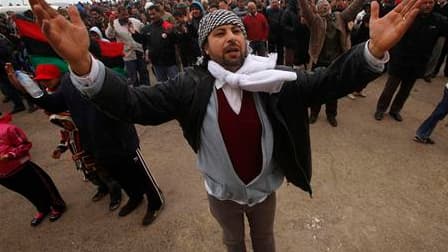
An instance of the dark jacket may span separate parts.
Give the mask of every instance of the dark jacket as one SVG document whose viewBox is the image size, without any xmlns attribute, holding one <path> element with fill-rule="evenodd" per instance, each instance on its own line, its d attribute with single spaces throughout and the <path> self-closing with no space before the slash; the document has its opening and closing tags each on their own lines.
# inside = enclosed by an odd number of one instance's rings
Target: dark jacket
<svg viewBox="0 0 448 252">
<path fill-rule="evenodd" d="M 297 14 L 297 0 L 288 0 L 287 4 L 287 8 L 283 12 L 283 16 L 282 14 L 281 22 L 283 38 L 284 45 L 288 48 L 295 49 L 299 40 L 300 36 L 301 27 L 300 26 L 300 20 Z"/>
<path fill-rule="evenodd" d="M 446 36 L 448 33 L 448 19 L 434 12 L 427 15 L 418 15 L 412 25 L 397 45 L 390 50 L 391 57 L 388 70 L 390 74 L 394 75 L 401 78 L 417 78 L 423 76 L 428 61 L 432 54 L 432 51 L 436 41 L 439 36 Z"/>
<path fill-rule="evenodd" d="M 144 49 L 148 49 L 150 58 L 153 65 L 158 66 L 169 66 L 176 65 L 175 45 L 177 41 L 175 35 L 173 31 L 173 26 L 169 22 L 160 20 L 160 21 L 151 23 L 151 24 L 145 26 L 141 29 L 140 33 L 136 33 L 132 36 L 135 41 L 143 45 Z"/>
<path fill-rule="evenodd" d="M 273 41 L 277 43 L 282 40 L 282 30 L 281 21 L 283 13 L 283 11 L 281 8 L 275 9 L 269 8 L 271 9 L 267 9 L 266 14 L 269 26 L 269 34 L 268 39 L 269 41 Z"/>
<path fill-rule="evenodd" d="M 341 97 L 366 84 L 379 75 L 366 68 L 367 63 L 363 55 L 364 44 L 354 48 L 342 56 L 326 70 L 313 74 L 308 74 L 302 71 L 298 72 L 298 77 L 297 81 L 285 83 L 280 93 L 270 95 L 266 93 L 260 93 L 274 132 L 274 150 L 273 157 L 276 167 L 282 170 L 288 181 L 310 193 L 311 189 L 310 183 L 312 173 L 308 115 L 307 108 L 312 104 L 321 104 Z M 156 125 L 175 119 L 180 123 L 184 136 L 193 150 L 197 153 L 200 148 L 200 133 L 205 114 L 214 86 L 214 79 L 206 69 L 201 67 L 194 67 L 186 70 L 175 79 L 150 87 L 142 86 L 135 88 L 129 88 L 124 81 L 108 70 L 101 91 L 93 97 L 92 101 L 104 110 L 120 119 L 146 125 Z"/>
<path fill-rule="evenodd" d="M 129 123 L 113 119 L 101 111 L 90 101 L 84 98 L 81 94 L 72 84 L 68 73 L 62 77 L 61 83 L 56 92 L 50 95 L 46 94 L 42 97 L 34 100 L 36 104 L 51 113 L 59 113 L 69 110 L 73 120 L 79 130 L 81 142 L 83 149 L 94 156 L 96 161 L 100 163 L 112 158 L 127 157 L 134 155 L 139 144 L 139 140 L 134 125 Z"/>
</svg>

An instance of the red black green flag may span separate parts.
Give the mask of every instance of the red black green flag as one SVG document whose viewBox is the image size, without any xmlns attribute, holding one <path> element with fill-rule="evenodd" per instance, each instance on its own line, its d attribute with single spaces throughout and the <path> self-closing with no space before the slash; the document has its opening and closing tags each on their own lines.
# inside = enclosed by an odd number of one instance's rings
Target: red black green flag
<svg viewBox="0 0 448 252">
<path fill-rule="evenodd" d="M 17 16 L 15 20 L 16 26 L 28 52 L 32 64 L 35 67 L 40 64 L 54 64 L 58 66 L 62 72 L 68 71 L 67 63 L 61 58 L 55 52 L 48 43 L 47 40 L 36 23 L 22 16 Z M 108 67 L 120 73 L 124 74 L 124 63 L 122 59 L 124 46 L 123 43 L 115 42 L 96 41 L 100 54 L 96 55 L 92 52 L 99 59 Z"/>
</svg>

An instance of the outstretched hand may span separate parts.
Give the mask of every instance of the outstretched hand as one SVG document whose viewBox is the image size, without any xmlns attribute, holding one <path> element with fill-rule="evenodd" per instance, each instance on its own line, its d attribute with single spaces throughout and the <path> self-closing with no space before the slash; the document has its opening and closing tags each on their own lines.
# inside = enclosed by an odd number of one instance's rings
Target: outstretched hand
<svg viewBox="0 0 448 252">
<path fill-rule="evenodd" d="M 412 24 L 420 10 L 419 8 L 423 1 L 424 0 L 404 0 L 386 15 L 379 19 L 379 5 L 377 1 L 372 1 L 371 6 L 371 16 L 369 24 L 370 32 L 369 50 L 375 57 L 380 58 L 384 57 L 384 53 L 397 44 Z"/>
<path fill-rule="evenodd" d="M 45 2 L 45 0 L 28 0 L 36 17 L 37 22 L 51 47 L 55 50 L 58 55 L 67 61 L 74 72 L 80 75 L 87 74 L 90 70 L 91 61 L 88 49 L 89 47 L 89 38 L 87 30 L 75 6 L 70 6 L 68 9 L 68 13 L 70 21 L 58 13 Z"/>
<path fill-rule="evenodd" d="M 9 62 L 5 64 L 5 71 L 7 75 L 8 79 L 12 85 L 13 86 L 19 91 L 23 94 L 27 94 L 26 90 L 24 88 L 19 82 L 15 74 L 15 72 L 12 63 Z"/>
</svg>

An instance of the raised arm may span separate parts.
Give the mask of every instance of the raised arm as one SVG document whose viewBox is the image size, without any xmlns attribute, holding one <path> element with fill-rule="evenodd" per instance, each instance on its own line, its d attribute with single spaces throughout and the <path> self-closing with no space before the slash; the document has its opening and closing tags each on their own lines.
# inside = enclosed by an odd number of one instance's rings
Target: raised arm
<svg viewBox="0 0 448 252">
<path fill-rule="evenodd" d="M 357 14 L 361 11 L 363 6 L 366 1 L 367 0 L 355 0 L 351 2 L 351 3 L 348 7 L 341 12 L 341 15 L 345 22 L 347 23 L 354 20 Z"/>
<path fill-rule="evenodd" d="M 312 7 L 308 2 L 308 0 L 298 0 L 298 3 L 300 8 L 300 12 L 305 20 L 308 26 L 310 26 L 314 23 L 314 19 L 318 18 L 318 16 L 312 8 Z M 314 0 L 310 0 L 312 1 Z"/>
</svg>

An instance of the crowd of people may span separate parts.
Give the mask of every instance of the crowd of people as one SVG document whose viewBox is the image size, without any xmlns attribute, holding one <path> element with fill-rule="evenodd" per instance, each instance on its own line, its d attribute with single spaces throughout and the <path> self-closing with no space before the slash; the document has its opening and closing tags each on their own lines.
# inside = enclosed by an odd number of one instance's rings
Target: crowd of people
<svg viewBox="0 0 448 252">
<path fill-rule="evenodd" d="M 371 3 L 365 0 L 291 0 L 283 1 L 207 0 L 169 0 L 78 3 L 75 7 L 52 9 L 42 0 L 30 0 L 34 12 L 8 13 L 0 19 L 0 86 L 6 102 L 13 102 L 12 114 L 25 111 L 24 98 L 31 112 L 43 107 L 52 122 L 60 126 L 62 139 L 52 155 L 56 159 L 69 148 L 76 165 L 98 189 L 92 200 L 97 201 L 109 193 L 111 197 L 109 209 L 113 211 L 120 206 L 122 188 L 130 199 L 119 211 L 120 216 L 128 215 L 147 197 L 148 207 L 142 224 L 150 225 L 164 207 L 163 194 L 142 157 L 134 124 L 159 124 L 174 119 L 178 120 L 189 144 L 198 155 L 198 166 L 204 178 L 212 214 L 224 230 L 224 242 L 229 251 L 245 251 L 244 230 L 240 218 L 244 213 L 249 217 L 253 246 L 256 251 L 275 251 L 273 227 L 275 208 L 275 192 L 285 178 L 311 195 L 311 163 L 308 127 L 317 121 L 322 104 L 326 105 L 327 122 L 337 128 L 337 100 L 345 96 L 354 99 L 367 96 L 362 92 L 367 84 L 382 73 L 387 72 L 388 78 L 373 115 L 376 120 L 382 120 L 390 105 L 389 115 L 398 122 L 403 121 L 401 111 L 417 79 L 422 78 L 429 82 L 439 71 L 445 60 L 448 49 L 448 0 L 389 1 Z M 65 204 L 40 206 L 18 189 L 27 180 L 11 179 L 21 174 L 44 171 L 29 160 L 27 152 L 31 146 L 21 130 L 15 128 L 16 135 L 28 145 L 20 156 L 27 160 L 12 162 L 19 156 L 6 147 L 0 156 L 0 183 L 30 199 L 38 210 L 31 224 L 38 225 L 46 215 L 56 221 L 65 210 Z M 27 58 L 27 48 L 14 22 L 17 14 L 37 22 L 53 48 L 70 66 L 69 72 L 63 74 L 55 65 L 43 64 L 34 67 Z M 123 43 L 122 61 L 125 71 L 125 78 L 104 66 L 94 46 L 98 41 Z M 418 128 L 414 141 L 432 145 L 431 132 L 448 112 L 448 83 L 442 99 L 430 117 Z M 14 68 L 29 73 L 44 91 L 42 96 L 34 98 L 26 94 L 15 75 Z M 40 195 L 59 193 L 51 180 L 53 187 Z M 150 83 L 150 72 L 154 73 L 157 83 Z M 445 63 L 444 75 L 448 77 L 448 67 Z"/>
</svg>

